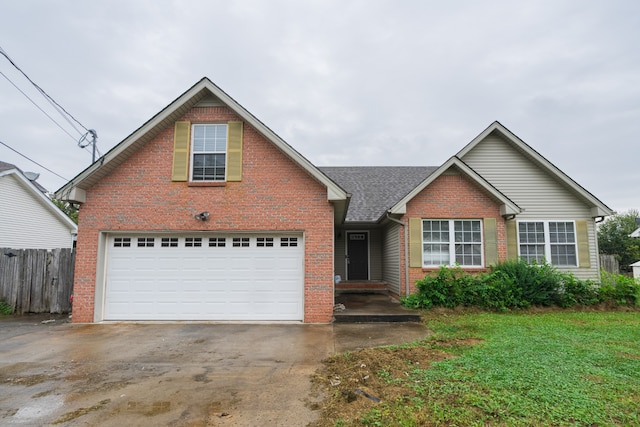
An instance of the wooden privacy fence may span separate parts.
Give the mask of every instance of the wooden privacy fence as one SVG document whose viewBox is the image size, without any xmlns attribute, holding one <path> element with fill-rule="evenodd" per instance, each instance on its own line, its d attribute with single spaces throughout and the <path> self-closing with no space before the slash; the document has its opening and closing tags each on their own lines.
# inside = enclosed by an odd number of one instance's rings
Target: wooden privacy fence
<svg viewBox="0 0 640 427">
<path fill-rule="evenodd" d="M 0 253 L 0 298 L 10 305 L 16 314 L 33 313 L 67 313 L 71 311 L 70 296 L 72 292 L 75 257 L 75 252 L 70 249 L 65 248 L 49 250 L 41 249 L 19 249 L 1 248 Z"/>
<path fill-rule="evenodd" d="M 620 274 L 619 263 L 617 259 L 615 255 L 600 254 L 600 268 L 610 273 L 615 274 Z"/>
</svg>

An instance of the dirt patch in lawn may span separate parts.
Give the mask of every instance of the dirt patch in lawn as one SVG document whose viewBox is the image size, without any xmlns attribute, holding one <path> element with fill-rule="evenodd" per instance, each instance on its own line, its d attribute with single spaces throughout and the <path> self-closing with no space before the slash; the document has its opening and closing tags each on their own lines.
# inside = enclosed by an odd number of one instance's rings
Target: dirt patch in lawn
<svg viewBox="0 0 640 427">
<path fill-rule="evenodd" d="M 381 402 L 392 402 L 402 398 L 411 398 L 409 390 L 396 379 L 415 369 L 428 369 L 432 363 L 455 357 L 455 355 L 442 349 L 447 347 L 471 345 L 477 344 L 480 340 L 454 340 L 450 343 L 438 341 L 436 346 L 431 344 L 381 348 L 372 348 L 336 355 L 324 361 L 323 366 L 313 377 L 313 382 L 317 389 L 325 397 L 322 402 L 314 403 L 314 409 L 321 410 L 321 417 L 310 426 L 315 427 L 335 426 L 338 419 L 345 422 L 354 421 Z"/>
</svg>

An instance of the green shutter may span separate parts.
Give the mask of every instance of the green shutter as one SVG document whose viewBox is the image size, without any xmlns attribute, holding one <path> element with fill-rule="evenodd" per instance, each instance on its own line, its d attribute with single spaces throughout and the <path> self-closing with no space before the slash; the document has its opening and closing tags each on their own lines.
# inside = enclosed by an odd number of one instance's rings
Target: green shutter
<svg viewBox="0 0 640 427">
<path fill-rule="evenodd" d="M 175 123 L 174 136 L 173 167 L 172 165 L 172 181 L 187 181 L 188 179 L 189 152 L 190 142 L 190 132 L 191 124 L 187 121 L 180 121 Z"/>
<path fill-rule="evenodd" d="M 243 122 L 228 122 L 228 136 L 227 159 L 227 181 L 241 181 L 242 177 L 242 156 L 243 134 Z"/>
<path fill-rule="evenodd" d="M 422 268 L 422 222 L 421 218 L 409 218 L 409 259 L 410 257 L 409 266 L 414 267 Z"/>
<path fill-rule="evenodd" d="M 576 228 L 576 234 L 578 250 L 578 263 L 580 268 L 591 268 L 590 256 L 589 241 L 588 229 L 588 225 L 586 220 L 575 220 Z"/>
<path fill-rule="evenodd" d="M 485 266 L 496 265 L 498 261 L 497 228 L 497 223 L 496 218 L 484 218 L 483 222 L 484 224 L 484 231 L 485 253 Z"/>
<path fill-rule="evenodd" d="M 506 227 L 507 249 L 507 260 L 517 260 L 518 258 L 517 228 L 517 220 L 511 220 L 506 222 Z"/>
</svg>

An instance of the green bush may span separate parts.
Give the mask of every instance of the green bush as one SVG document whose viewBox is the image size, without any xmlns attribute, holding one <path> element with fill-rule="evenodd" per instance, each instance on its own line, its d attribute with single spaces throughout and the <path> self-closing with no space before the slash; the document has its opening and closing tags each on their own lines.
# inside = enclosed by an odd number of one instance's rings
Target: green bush
<svg viewBox="0 0 640 427">
<path fill-rule="evenodd" d="M 13 314 L 13 308 L 9 304 L 2 300 L 0 300 L 0 315 L 8 315 Z"/>
<path fill-rule="evenodd" d="M 503 262 L 491 268 L 489 272 L 472 275 L 464 271 L 459 267 L 444 267 L 416 282 L 418 291 L 402 299 L 404 305 L 411 308 L 418 308 L 472 306 L 495 311 L 524 308 L 532 306 L 550 306 L 554 305 L 567 308 L 577 305 L 587 306 L 604 302 L 619 305 L 633 305 L 640 306 L 640 282 L 631 278 L 619 275 L 613 275 L 603 272 L 601 285 L 589 280 L 580 280 L 570 273 L 565 273 L 548 264 L 529 264 L 523 260 Z"/>
<path fill-rule="evenodd" d="M 600 294 L 600 300 L 604 302 L 608 302 L 620 305 L 640 306 L 640 281 L 633 278 L 622 275 L 611 274 L 603 270 L 601 273 L 601 280 L 602 282 L 599 290 Z"/>
<path fill-rule="evenodd" d="M 559 289 L 563 280 L 563 275 L 556 269 L 552 266 L 547 264 L 530 264 L 522 259 L 515 261 L 506 261 L 491 268 L 494 273 L 501 272 L 505 276 L 511 279 L 520 292 L 521 296 L 522 302 L 529 305 L 537 305 L 548 306 L 557 302 L 558 289 Z"/>
</svg>

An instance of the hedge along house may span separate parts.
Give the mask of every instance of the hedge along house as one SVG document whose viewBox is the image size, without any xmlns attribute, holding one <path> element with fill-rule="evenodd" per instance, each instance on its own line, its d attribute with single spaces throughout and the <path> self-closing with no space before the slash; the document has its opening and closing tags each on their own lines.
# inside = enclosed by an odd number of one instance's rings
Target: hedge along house
<svg viewBox="0 0 640 427">
<path fill-rule="evenodd" d="M 439 167 L 317 168 L 205 77 L 56 193 L 57 198 L 80 203 L 73 315 L 74 322 L 113 320 L 197 320 L 330 322 L 334 303 L 334 275 L 340 275 L 347 285 L 383 286 L 396 296 L 411 292 L 415 281 L 439 266 L 457 264 L 470 271 L 481 271 L 500 260 L 522 256 L 529 260 L 548 260 L 583 277 L 598 277 L 595 219 L 612 211 L 496 122 L 456 155 Z"/>
</svg>

